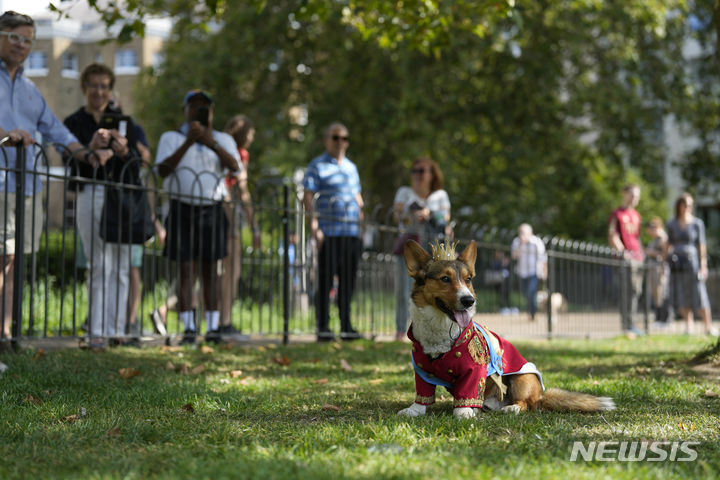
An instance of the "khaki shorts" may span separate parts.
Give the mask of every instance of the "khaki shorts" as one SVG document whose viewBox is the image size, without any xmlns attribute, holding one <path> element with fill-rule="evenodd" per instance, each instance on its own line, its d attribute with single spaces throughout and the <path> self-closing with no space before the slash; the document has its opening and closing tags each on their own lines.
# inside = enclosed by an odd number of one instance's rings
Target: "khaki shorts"
<svg viewBox="0 0 720 480">
<path fill-rule="evenodd" d="M 0 254 L 15 254 L 16 248 L 16 194 L 0 192 Z M 37 250 L 43 227 L 43 222 L 42 195 L 26 197 L 25 201 L 24 244 L 24 253 L 27 254 Z M 6 218 L 6 203 L 7 205 L 7 221 Z M 33 199 L 35 213 L 33 214 Z"/>
</svg>

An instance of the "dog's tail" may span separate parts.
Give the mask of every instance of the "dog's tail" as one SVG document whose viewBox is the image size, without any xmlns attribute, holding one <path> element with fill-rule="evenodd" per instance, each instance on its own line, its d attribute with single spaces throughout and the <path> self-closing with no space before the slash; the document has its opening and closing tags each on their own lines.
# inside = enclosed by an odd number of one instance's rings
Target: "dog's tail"
<svg viewBox="0 0 720 480">
<path fill-rule="evenodd" d="M 614 410 L 616 407 L 612 398 L 608 397 L 598 397 L 584 393 L 572 392 L 555 388 L 550 388 L 544 392 L 543 396 L 538 400 L 537 405 L 541 410 L 554 411 L 566 411 L 585 412 L 587 413 Z"/>
</svg>

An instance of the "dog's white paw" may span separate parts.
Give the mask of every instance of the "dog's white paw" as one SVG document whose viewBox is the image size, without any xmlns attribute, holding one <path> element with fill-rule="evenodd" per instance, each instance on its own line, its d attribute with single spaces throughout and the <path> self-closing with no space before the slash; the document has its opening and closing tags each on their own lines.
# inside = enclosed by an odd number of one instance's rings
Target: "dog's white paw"
<svg viewBox="0 0 720 480">
<path fill-rule="evenodd" d="M 421 405 L 417 403 L 413 403 L 410 407 L 401 410 L 396 414 L 403 416 L 412 417 L 421 416 L 426 413 L 426 405 Z"/>
<path fill-rule="evenodd" d="M 453 414 L 456 419 L 469 419 L 475 417 L 476 413 L 474 408 L 466 407 L 460 407 L 455 409 L 454 407 Z"/>
<path fill-rule="evenodd" d="M 502 412 L 507 413 L 519 414 L 521 412 L 521 408 L 519 405 L 511 404 L 513 405 L 509 405 L 502 408 Z"/>
</svg>

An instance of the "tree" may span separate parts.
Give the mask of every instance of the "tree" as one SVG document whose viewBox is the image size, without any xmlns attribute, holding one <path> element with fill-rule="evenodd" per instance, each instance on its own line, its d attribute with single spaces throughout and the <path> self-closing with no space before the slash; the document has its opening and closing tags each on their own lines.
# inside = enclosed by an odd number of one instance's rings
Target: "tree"
<svg viewBox="0 0 720 480">
<path fill-rule="evenodd" d="M 358 161 L 368 203 L 389 205 L 396 187 L 407 182 L 407 167 L 414 156 L 431 155 L 443 166 L 454 206 L 470 205 L 474 221 L 511 228 L 526 220 L 537 230 L 604 242 L 607 213 L 619 202 L 621 186 L 629 180 L 643 184 L 642 214 L 664 214 L 662 179 L 664 156 L 661 145 L 661 118 L 670 113 L 684 114 L 673 100 L 689 83 L 680 54 L 687 16 L 682 1 L 635 0 L 610 4 L 575 0 L 525 2 L 487 28 L 482 37 L 470 28 L 444 28 L 423 51 L 415 41 L 392 35 L 370 34 L 348 21 L 344 8 L 331 3 L 311 11 L 301 2 L 287 0 L 269 3 L 263 8 L 240 1 L 227 1 L 217 30 L 208 31 L 179 27 L 168 47 L 163 72 L 148 72 L 139 89 L 145 122 L 153 135 L 176 126 L 181 93 L 193 87 L 209 88 L 218 99 L 217 116 L 220 121 L 241 110 L 256 119 L 260 133 L 254 156 L 258 163 L 289 173 L 319 153 L 318 131 L 330 121 L 340 118 L 349 124 L 352 138 L 350 153 Z M 307 124 L 298 123 L 290 114 L 298 109 L 309 112 Z"/>
<path fill-rule="evenodd" d="M 324 17 L 331 11 L 340 9 L 343 23 L 351 26 L 366 39 L 373 39 L 384 47 L 393 47 L 402 43 L 411 45 L 425 52 L 436 50 L 457 30 L 468 31 L 482 37 L 497 20 L 506 16 L 515 4 L 515 0 L 348 0 L 341 2 L 330 0 L 305 0 L 296 3 L 295 12 L 298 18 Z M 230 9 L 238 7 L 234 0 L 205 0 L 198 2 L 187 0 L 128 0 L 122 3 L 111 1 L 87 0 L 88 5 L 98 13 L 108 28 L 120 23 L 121 29 L 117 39 L 128 42 L 133 36 L 143 36 L 145 31 L 145 17 L 155 14 L 169 15 L 182 21 L 182 28 L 207 30 L 209 25 L 223 20 Z M 250 0 L 242 3 L 243 7 L 251 7 L 260 13 L 274 4 L 265 0 Z M 68 15 L 69 8 L 50 2 L 49 9 L 61 15 Z"/>
</svg>

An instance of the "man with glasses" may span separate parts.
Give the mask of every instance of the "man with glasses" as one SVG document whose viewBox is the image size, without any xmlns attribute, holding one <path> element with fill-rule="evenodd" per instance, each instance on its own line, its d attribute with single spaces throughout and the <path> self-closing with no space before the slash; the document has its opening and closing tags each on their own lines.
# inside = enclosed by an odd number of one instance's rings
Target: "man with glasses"
<svg viewBox="0 0 720 480">
<path fill-rule="evenodd" d="M 349 143 L 348 130 L 342 123 L 334 122 L 324 132 L 325 153 L 313 160 L 307 168 L 304 179 L 304 205 L 310 221 L 311 233 L 316 242 L 318 250 L 318 283 L 315 294 L 317 341 L 330 341 L 335 338 L 329 327 L 330 292 L 335 274 L 338 278 L 337 296 L 341 328 L 341 339 L 346 340 L 360 339 L 360 334 L 351 326 L 350 305 L 356 281 L 356 276 L 362 245 L 359 235 L 359 222 L 362 218 L 363 202 L 359 177 L 356 165 L 345 156 Z"/>
<path fill-rule="evenodd" d="M 55 116 L 34 84 L 23 75 L 23 64 L 29 54 L 34 41 L 35 27 L 32 17 L 11 11 L 7 11 L 0 16 L 0 138 L 3 142 L 0 150 L 0 251 L 5 273 L 0 275 L 0 303 L 3 303 L 2 338 L 10 338 L 12 311 L 16 218 L 15 208 L 16 176 L 16 146 L 26 146 L 26 167 L 28 171 L 24 179 L 26 219 L 24 223 L 24 253 L 30 253 L 36 250 L 42 228 L 42 200 L 33 198 L 42 188 L 39 176 L 31 175 L 32 171 L 36 170 L 35 151 L 30 147 L 35 143 L 34 134 L 39 131 L 45 140 L 67 146 L 80 160 L 103 163 L 112 156 L 112 151 L 102 149 L 90 154 Z"/>
</svg>

